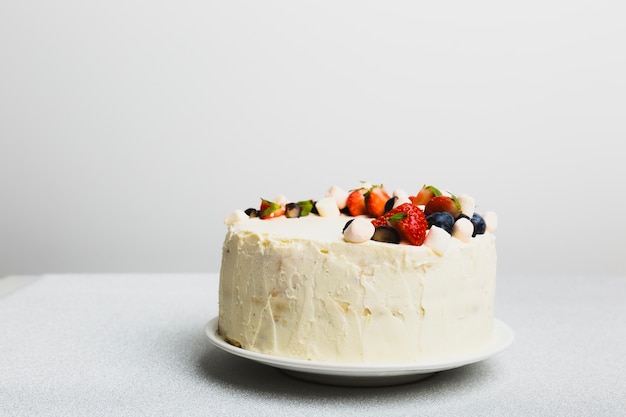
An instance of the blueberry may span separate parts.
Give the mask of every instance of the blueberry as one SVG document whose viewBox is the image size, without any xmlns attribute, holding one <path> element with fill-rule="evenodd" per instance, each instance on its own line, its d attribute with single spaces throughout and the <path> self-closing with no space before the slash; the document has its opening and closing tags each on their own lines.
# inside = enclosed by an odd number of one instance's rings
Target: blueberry
<svg viewBox="0 0 626 417">
<path fill-rule="evenodd" d="M 478 214 L 474 213 L 471 219 L 471 221 L 474 226 L 474 231 L 472 237 L 474 237 L 479 234 L 484 234 L 486 230 L 486 223 L 484 219 Z"/>
<path fill-rule="evenodd" d="M 448 212 L 436 212 L 431 214 L 426 217 L 427 223 L 428 221 L 429 228 L 433 226 L 438 226 L 446 231 L 451 234 L 452 232 L 455 220 L 453 216 Z"/>
<path fill-rule="evenodd" d="M 388 243 L 392 243 L 396 244 L 400 243 L 400 237 L 398 231 L 392 227 L 383 225 L 383 226 L 376 227 L 374 234 L 371 239 L 376 241 Z"/>
<path fill-rule="evenodd" d="M 384 209 L 384 211 L 385 213 L 393 209 L 395 203 L 398 199 L 398 197 L 396 196 L 392 196 L 394 197 L 389 198 L 386 203 Z"/>
<path fill-rule="evenodd" d="M 249 208 L 245 210 L 245 212 L 250 218 L 254 218 L 259 217 L 259 213 L 257 209 L 253 208 Z"/>
<path fill-rule="evenodd" d="M 302 209 L 301 208 L 297 203 L 287 203 L 285 207 L 285 216 L 288 218 L 296 218 L 300 217 Z"/>
</svg>

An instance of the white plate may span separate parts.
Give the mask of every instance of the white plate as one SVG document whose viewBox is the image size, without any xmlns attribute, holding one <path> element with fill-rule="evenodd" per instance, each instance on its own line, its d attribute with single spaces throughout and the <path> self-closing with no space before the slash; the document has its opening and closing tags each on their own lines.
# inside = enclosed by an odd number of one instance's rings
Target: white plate
<svg viewBox="0 0 626 417">
<path fill-rule="evenodd" d="M 302 360 L 275 356 L 249 351 L 232 345 L 223 340 L 218 333 L 218 316 L 206 323 L 205 332 L 210 342 L 219 348 L 229 353 L 277 368 L 286 373 L 297 378 L 325 384 L 349 386 L 377 386 L 392 385 L 416 381 L 427 377 L 437 372 L 448 370 L 485 360 L 501 352 L 511 344 L 514 338 L 514 333 L 510 327 L 498 319 L 494 319 L 494 334 L 491 341 L 479 350 L 471 353 L 444 360 L 415 362 L 385 363 L 346 363 Z"/>
</svg>

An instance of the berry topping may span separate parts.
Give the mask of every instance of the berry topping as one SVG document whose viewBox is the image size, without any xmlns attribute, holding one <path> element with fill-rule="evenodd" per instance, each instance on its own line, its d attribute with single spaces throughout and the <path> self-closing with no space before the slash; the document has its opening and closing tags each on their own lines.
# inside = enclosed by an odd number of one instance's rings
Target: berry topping
<svg viewBox="0 0 626 417">
<path fill-rule="evenodd" d="M 261 205 L 259 210 L 261 219 L 268 219 L 277 217 L 282 216 L 285 212 L 285 208 L 279 203 L 270 200 L 262 199 Z"/>
<path fill-rule="evenodd" d="M 436 226 L 441 228 L 451 234 L 453 230 L 453 228 L 455 221 L 454 217 L 447 211 L 440 212 L 436 212 L 426 216 L 427 222 L 428 220 L 429 227 Z"/>
<path fill-rule="evenodd" d="M 482 216 L 476 213 L 475 212 L 471 219 L 472 224 L 474 225 L 474 229 L 472 237 L 476 237 L 475 236 L 480 234 L 484 234 L 486 230 L 486 223 Z"/>
<path fill-rule="evenodd" d="M 285 216 L 288 218 L 297 218 L 301 216 L 301 207 L 296 203 L 287 203 L 285 207 Z"/>
<path fill-rule="evenodd" d="M 345 240 L 349 242 L 362 242 L 369 240 L 396 244 L 401 243 L 419 246 L 423 245 L 431 247 L 435 252 L 441 255 L 445 252 L 450 236 L 464 242 L 469 242 L 471 238 L 495 230 L 498 219 L 496 213 L 492 211 L 485 212 L 482 216 L 475 212 L 476 206 L 474 198 L 466 194 L 455 195 L 448 191 L 437 188 L 431 185 L 424 185 L 414 197 L 401 189 L 395 189 L 391 195 L 381 186 L 362 181 L 360 187 L 347 192 L 335 185 L 329 188 L 325 197 L 319 200 L 313 199 L 291 202 L 282 193 L 272 200 L 261 199 L 261 208 L 248 208 L 245 212 L 240 210 L 231 213 L 225 220 L 226 224 L 231 225 L 246 218 L 270 219 L 282 216 L 289 218 L 297 218 L 309 215 L 324 217 L 349 216 L 356 218 L 346 222 L 343 231 Z"/>
<path fill-rule="evenodd" d="M 400 236 L 397 230 L 391 226 L 387 225 L 383 225 L 375 228 L 374 234 L 371 239 L 375 241 L 383 242 L 387 243 L 400 244 Z"/>
<path fill-rule="evenodd" d="M 379 217 L 385 213 L 385 208 L 386 204 L 390 197 L 389 195 L 381 185 L 374 185 L 366 191 L 364 195 L 367 214 L 372 217 Z"/>
<path fill-rule="evenodd" d="M 385 212 L 389 211 L 395 207 L 396 203 L 399 199 L 399 197 L 398 196 L 394 196 L 390 198 L 389 198 L 385 204 L 384 211 Z"/>
<path fill-rule="evenodd" d="M 456 197 L 452 196 L 445 196 L 441 195 L 433 197 L 425 206 L 424 211 L 425 215 L 428 216 L 433 213 L 438 212 L 447 212 L 451 214 L 455 220 L 461 213 L 461 207 Z"/>
<path fill-rule="evenodd" d="M 372 223 L 376 228 L 381 226 L 385 226 L 389 225 L 387 218 L 385 215 L 384 215 L 377 218 L 371 220 Z"/>
<path fill-rule="evenodd" d="M 301 208 L 300 217 L 302 217 L 306 216 L 310 213 L 311 213 L 314 207 L 315 202 L 312 200 L 303 200 L 305 201 L 300 201 L 296 204 Z"/>
<path fill-rule="evenodd" d="M 429 186 L 424 185 L 420 190 L 416 196 L 411 199 L 414 205 L 426 205 L 433 197 L 442 195 L 440 191 L 435 187 L 431 185 Z"/>
<path fill-rule="evenodd" d="M 422 210 L 412 203 L 404 203 L 381 216 L 388 224 L 396 229 L 402 239 L 413 245 L 419 246 L 423 244 L 428 228 L 428 223 Z M 380 218 L 374 220 L 380 222 Z"/>
<path fill-rule="evenodd" d="M 365 195 L 366 189 L 360 188 L 350 192 L 347 199 L 346 203 L 346 207 L 350 215 L 353 216 L 365 215 L 367 213 L 367 209 L 365 203 Z"/>
<path fill-rule="evenodd" d="M 255 208 L 249 208 L 245 210 L 245 214 L 249 216 L 247 217 L 254 218 L 259 217 L 259 211 Z"/>
</svg>

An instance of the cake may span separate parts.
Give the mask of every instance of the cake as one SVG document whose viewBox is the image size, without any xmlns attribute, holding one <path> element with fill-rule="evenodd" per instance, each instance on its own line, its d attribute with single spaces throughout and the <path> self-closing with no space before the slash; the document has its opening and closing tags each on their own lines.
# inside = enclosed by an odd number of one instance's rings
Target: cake
<svg viewBox="0 0 626 417">
<path fill-rule="evenodd" d="M 294 359 L 351 363 L 389 363 L 443 360 L 477 351 L 491 341 L 494 324 L 494 299 L 496 280 L 496 249 L 494 232 L 497 220 L 494 212 L 477 213 L 475 200 L 467 194 L 456 195 L 432 186 L 422 186 L 413 195 L 399 189 L 389 192 L 381 185 L 363 183 L 348 191 L 336 186 L 330 187 L 322 198 L 292 202 L 282 195 L 270 200 L 262 199 L 257 208 L 234 211 L 225 218 L 227 230 L 223 246 L 220 272 L 218 334 L 230 344 L 255 352 Z"/>
</svg>

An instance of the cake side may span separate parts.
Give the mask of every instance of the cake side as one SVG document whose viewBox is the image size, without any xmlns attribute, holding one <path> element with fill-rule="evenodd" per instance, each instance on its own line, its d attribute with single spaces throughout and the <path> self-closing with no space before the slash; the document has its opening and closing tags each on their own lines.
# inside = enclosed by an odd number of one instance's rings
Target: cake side
<svg viewBox="0 0 626 417">
<path fill-rule="evenodd" d="M 296 219 L 283 216 L 267 220 L 256 218 L 242 219 L 230 225 L 224 241 L 219 293 L 219 332 L 229 343 L 257 352 L 300 359 L 348 362 L 394 362 L 439 359 L 473 351 L 488 342 L 492 333 L 496 270 L 495 236 L 488 231 L 466 242 L 451 238 L 443 255 L 428 247 L 402 244 L 395 245 L 371 240 L 357 244 L 348 244 L 341 232 L 350 216 L 325 217 L 312 215 Z"/>
</svg>

